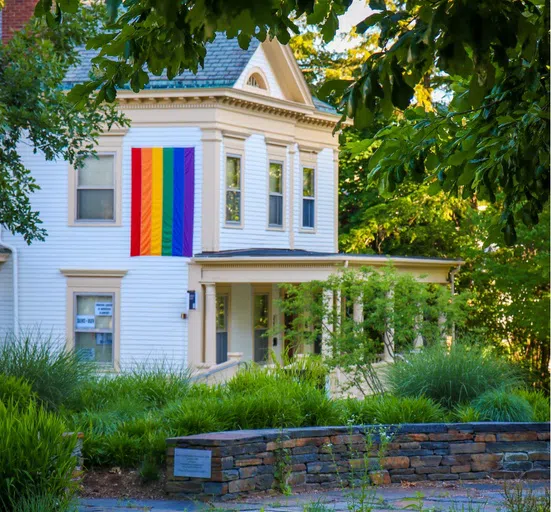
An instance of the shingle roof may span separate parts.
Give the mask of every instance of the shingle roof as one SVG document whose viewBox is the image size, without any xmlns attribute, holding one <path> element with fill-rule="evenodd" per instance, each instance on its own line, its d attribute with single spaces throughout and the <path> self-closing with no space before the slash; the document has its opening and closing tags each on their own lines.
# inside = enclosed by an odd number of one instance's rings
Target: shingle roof
<svg viewBox="0 0 551 512">
<path fill-rule="evenodd" d="M 144 88 L 149 89 L 221 87 L 233 86 L 239 77 L 259 45 L 258 40 L 252 39 L 248 49 L 244 50 L 239 47 L 237 39 L 228 39 L 222 34 L 218 34 L 213 42 L 207 44 L 207 51 L 203 68 L 199 68 L 198 73 L 194 74 L 190 71 L 186 71 L 172 80 L 168 80 L 166 74 L 158 76 L 149 73 L 150 81 Z M 88 50 L 82 49 L 80 53 L 81 61 L 79 65 L 70 69 L 64 80 L 64 86 L 68 88 L 77 83 L 81 83 L 89 79 L 92 68 L 92 58 L 98 54 L 98 50 Z"/>
<path fill-rule="evenodd" d="M 227 39 L 224 34 L 219 33 L 213 42 L 206 45 L 207 51 L 203 68 L 199 68 L 197 75 L 188 70 L 169 81 L 165 73 L 159 77 L 149 73 L 150 82 L 146 85 L 144 89 L 178 89 L 201 88 L 232 87 L 243 71 L 259 45 L 259 41 L 253 38 L 247 50 L 243 50 L 239 46 L 237 39 Z M 63 87 L 68 90 L 76 84 L 89 80 L 92 69 L 92 59 L 98 54 L 98 50 L 87 50 L 83 48 L 80 52 L 80 64 L 70 69 L 63 82 Z M 318 111 L 336 114 L 336 110 L 330 105 L 318 99 L 313 97 L 314 106 Z"/>
</svg>

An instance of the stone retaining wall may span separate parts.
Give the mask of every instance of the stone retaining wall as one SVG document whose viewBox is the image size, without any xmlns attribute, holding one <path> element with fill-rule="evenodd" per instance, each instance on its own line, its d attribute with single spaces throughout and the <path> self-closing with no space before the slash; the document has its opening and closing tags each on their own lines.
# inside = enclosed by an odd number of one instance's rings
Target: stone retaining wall
<svg viewBox="0 0 551 512">
<path fill-rule="evenodd" d="M 366 475 L 378 483 L 432 480 L 470 480 L 487 478 L 502 479 L 518 478 L 537 479 L 549 479 L 549 457 L 550 423 L 465 423 L 461 424 L 410 424 L 398 426 L 320 427 L 276 430 L 255 430 L 214 433 L 167 439 L 167 462 L 168 471 L 166 489 L 171 496 L 192 497 L 197 500 L 212 497 L 231 499 L 247 493 L 280 488 L 285 481 L 291 488 L 312 489 L 348 485 L 349 481 Z M 178 468 L 177 473 L 188 474 L 194 452 L 180 452 L 181 449 L 204 450 L 198 455 L 211 457 L 210 464 L 202 462 L 202 471 L 208 470 L 210 478 L 174 476 L 175 452 Z M 391 438 L 383 456 L 378 455 L 379 432 L 386 432 Z M 366 441 L 372 439 L 373 445 Z"/>
</svg>

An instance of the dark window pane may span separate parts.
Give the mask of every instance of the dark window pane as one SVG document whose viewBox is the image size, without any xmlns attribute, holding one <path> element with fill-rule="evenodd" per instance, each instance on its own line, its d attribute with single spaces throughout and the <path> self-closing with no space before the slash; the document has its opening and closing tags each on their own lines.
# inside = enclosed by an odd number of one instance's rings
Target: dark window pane
<svg viewBox="0 0 551 512">
<path fill-rule="evenodd" d="M 114 191 L 111 189 L 104 190 L 82 189 L 77 191 L 77 220 L 114 220 Z"/>
<path fill-rule="evenodd" d="M 282 226 L 283 216 L 283 196 L 278 196 L 270 195 L 269 200 L 269 226 Z"/>
<path fill-rule="evenodd" d="M 226 191 L 226 221 L 240 223 L 240 191 Z"/>
<path fill-rule="evenodd" d="M 303 213 L 302 226 L 305 228 L 314 228 L 315 216 L 315 203 L 314 199 L 303 199 Z"/>
</svg>

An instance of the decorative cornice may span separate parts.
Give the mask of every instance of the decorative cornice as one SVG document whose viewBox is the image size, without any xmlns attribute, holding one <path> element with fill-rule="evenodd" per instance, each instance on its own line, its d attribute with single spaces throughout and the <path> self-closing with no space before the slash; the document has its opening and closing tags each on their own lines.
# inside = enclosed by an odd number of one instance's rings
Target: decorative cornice
<svg viewBox="0 0 551 512">
<path fill-rule="evenodd" d="M 125 276 L 128 271 L 123 269 L 92 269 L 70 268 L 61 268 L 60 272 L 67 277 L 106 277 L 121 278 Z"/>
<path fill-rule="evenodd" d="M 244 140 L 253 134 L 248 130 L 238 130 L 222 129 L 222 135 L 226 138 L 231 138 L 235 139 Z"/>
<path fill-rule="evenodd" d="M 119 105 L 127 110 L 158 109 L 183 109 L 228 107 L 271 115 L 286 119 L 292 119 L 300 123 L 334 128 L 339 119 L 338 115 L 318 111 L 306 105 L 295 104 L 276 99 L 249 93 L 245 91 L 230 89 L 218 89 L 220 90 L 196 91 L 192 95 L 187 91 L 162 90 L 156 91 L 154 97 L 149 90 L 147 94 L 119 95 Z"/>
</svg>

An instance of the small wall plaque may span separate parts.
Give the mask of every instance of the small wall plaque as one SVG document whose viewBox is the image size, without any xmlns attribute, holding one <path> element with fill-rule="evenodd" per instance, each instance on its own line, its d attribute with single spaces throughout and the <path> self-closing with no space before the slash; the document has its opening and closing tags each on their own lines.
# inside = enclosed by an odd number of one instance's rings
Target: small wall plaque
<svg viewBox="0 0 551 512">
<path fill-rule="evenodd" d="M 199 450 L 175 448 L 174 459 L 174 476 L 205 478 L 211 478 L 211 466 L 212 450 Z"/>
</svg>

